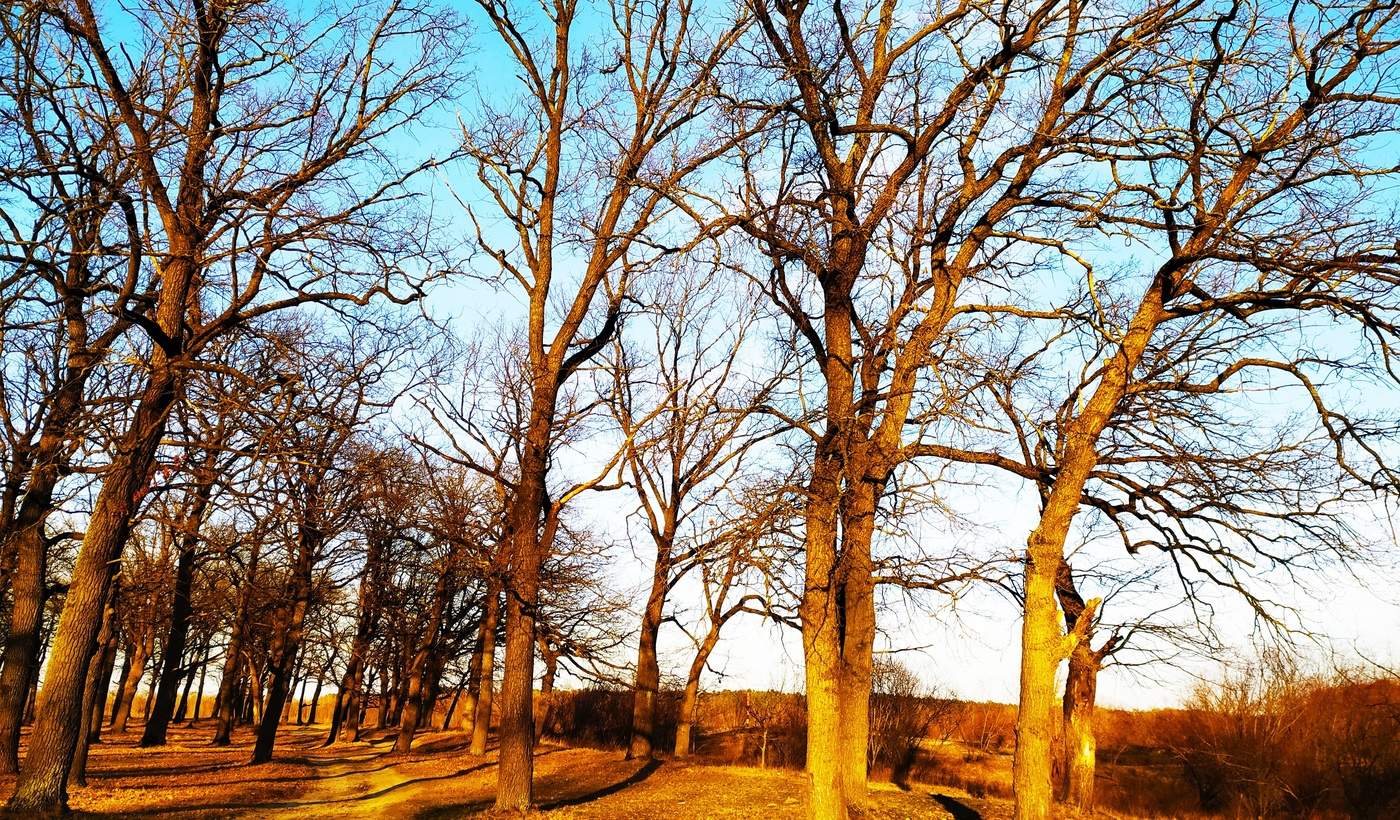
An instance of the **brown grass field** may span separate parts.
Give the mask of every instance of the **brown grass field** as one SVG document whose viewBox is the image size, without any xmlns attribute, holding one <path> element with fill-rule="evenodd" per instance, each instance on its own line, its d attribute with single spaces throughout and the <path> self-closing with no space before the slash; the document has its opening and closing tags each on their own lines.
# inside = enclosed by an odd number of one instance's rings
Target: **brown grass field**
<svg viewBox="0 0 1400 820">
<path fill-rule="evenodd" d="M 421 733 L 412 754 L 392 755 L 392 735 L 370 736 L 369 740 L 321 748 L 324 727 L 283 727 L 274 763 L 253 767 L 246 765 L 252 738 L 250 729 L 236 733 L 234 745 L 222 749 L 208 745 L 209 725 L 172 728 L 171 744 L 162 748 L 138 749 L 139 725 L 121 736 L 108 737 L 91 749 L 87 786 L 72 789 L 70 804 L 76 817 L 269 818 L 450 818 L 491 814 L 495 776 L 494 750 L 481 760 L 466 754 L 466 739 L 458 732 Z M 804 816 L 804 777 L 800 771 L 662 761 L 646 764 L 625 760 L 620 752 L 544 743 L 538 748 L 535 789 L 541 817 L 631 820 L 734 818 L 796 819 Z M 958 789 L 911 784 L 906 788 L 876 783 L 864 817 L 876 820 L 1009 818 L 1010 804 L 1000 799 L 977 799 Z M 0 783 L 7 794 L 13 786 L 12 777 Z"/>
</svg>

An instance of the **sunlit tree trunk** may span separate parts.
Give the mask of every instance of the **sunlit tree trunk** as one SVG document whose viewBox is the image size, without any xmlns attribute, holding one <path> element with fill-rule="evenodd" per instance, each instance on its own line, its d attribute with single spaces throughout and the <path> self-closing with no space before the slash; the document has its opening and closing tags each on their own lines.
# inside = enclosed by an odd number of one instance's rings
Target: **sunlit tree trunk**
<svg viewBox="0 0 1400 820">
<path fill-rule="evenodd" d="M 130 428 L 117 445 L 91 513 L 75 565 L 46 668 L 45 683 L 39 697 L 30 745 L 14 794 L 7 806 L 13 811 L 34 814 L 51 813 L 66 806 L 66 780 L 78 739 L 85 679 L 101 625 L 103 604 L 111 585 L 114 567 L 130 533 L 132 521 L 149 479 L 153 461 L 178 391 L 175 369 L 165 361 L 156 361 L 135 410 Z M 170 325 L 178 329 L 184 310 L 184 298 L 175 306 L 166 301 L 161 312 Z M 167 276 L 186 280 L 186 288 L 176 288 L 183 298 L 191 272 L 176 261 L 167 266 Z"/>
<path fill-rule="evenodd" d="M 510 511 L 508 537 L 510 563 L 505 588 L 505 654 L 501 690 L 501 716 L 499 724 L 499 775 L 495 807 L 502 810 L 528 810 L 533 802 L 533 757 L 534 735 L 533 702 L 536 620 L 542 558 L 539 529 L 545 504 L 545 480 L 550 436 L 555 405 L 554 386 L 537 379 L 534 385 L 534 407 L 524 441 L 515 498 Z"/>
<path fill-rule="evenodd" d="M 667 585 L 670 579 L 669 549 L 659 549 L 650 592 L 644 610 L 639 636 L 637 661 L 633 694 L 633 709 L 630 745 L 627 754 L 628 758 L 648 758 L 652 755 L 656 705 L 660 682 L 660 673 L 657 652 L 657 643 L 663 615 Z"/>
</svg>

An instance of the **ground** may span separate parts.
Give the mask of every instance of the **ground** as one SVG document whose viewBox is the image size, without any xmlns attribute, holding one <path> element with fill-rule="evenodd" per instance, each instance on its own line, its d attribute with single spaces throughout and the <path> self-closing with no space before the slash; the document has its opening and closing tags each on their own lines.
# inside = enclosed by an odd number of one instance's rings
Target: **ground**
<svg viewBox="0 0 1400 820">
<path fill-rule="evenodd" d="M 320 748 L 324 728 L 286 727 L 279 738 L 276 759 L 270 765 L 246 766 L 252 736 L 236 735 L 233 747 L 209 746 L 210 727 L 173 729 L 168 747 L 137 749 L 138 728 L 92 748 L 87 787 L 73 788 L 69 805 L 79 817 L 266 818 L 456 818 L 490 812 L 495 784 L 495 751 L 482 759 L 469 756 L 461 733 L 424 733 L 415 743 L 415 751 L 407 756 L 392 755 L 392 737 Z M 553 820 L 720 820 L 727 818 L 797 819 L 804 815 L 804 781 L 801 772 L 660 761 L 646 764 L 625 760 L 620 752 L 542 744 L 536 761 L 536 795 L 541 817 Z M 1011 814 L 1005 801 L 975 799 L 955 789 L 912 785 L 907 789 L 876 785 L 864 816 L 873 820 L 1003 818 Z M 7 794 L 13 782 L 0 782 Z"/>
</svg>

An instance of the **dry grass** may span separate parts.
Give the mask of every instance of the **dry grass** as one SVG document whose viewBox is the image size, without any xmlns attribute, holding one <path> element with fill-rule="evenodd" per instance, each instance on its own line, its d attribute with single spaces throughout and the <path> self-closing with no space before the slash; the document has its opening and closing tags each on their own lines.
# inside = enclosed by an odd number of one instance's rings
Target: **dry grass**
<svg viewBox="0 0 1400 820">
<path fill-rule="evenodd" d="M 92 748 L 88 787 L 74 789 L 69 802 L 78 817 L 254 818 L 443 818 L 490 814 L 495 784 L 495 754 L 476 759 L 465 752 L 466 738 L 455 732 L 425 732 L 409 756 L 391 754 L 391 736 L 320 749 L 323 727 L 285 727 L 274 763 L 255 767 L 246 766 L 252 739 L 247 730 L 236 734 L 234 746 L 219 749 L 208 745 L 209 727 L 173 729 L 169 747 L 138 749 L 139 727 Z M 795 820 L 804 816 L 804 776 L 796 771 L 668 762 L 640 765 L 617 752 L 546 744 L 540 749 L 536 765 L 537 799 L 541 817 L 604 820 L 764 818 Z M 956 789 L 881 785 L 873 789 L 863 816 L 875 820 L 1009 817 L 1009 807 L 1004 801 L 978 799 Z M 8 792 L 11 780 L 0 783 Z"/>
</svg>

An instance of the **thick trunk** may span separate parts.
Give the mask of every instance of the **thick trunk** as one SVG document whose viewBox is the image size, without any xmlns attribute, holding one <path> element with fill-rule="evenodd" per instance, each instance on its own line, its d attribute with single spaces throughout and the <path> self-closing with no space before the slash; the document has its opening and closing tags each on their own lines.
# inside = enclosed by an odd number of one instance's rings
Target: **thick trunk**
<svg viewBox="0 0 1400 820">
<path fill-rule="evenodd" d="M 60 478 L 60 462 L 82 415 L 82 400 L 87 378 L 102 356 L 88 347 L 87 319 L 80 290 L 67 290 L 64 294 L 67 339 L 67 363 L 64 380 L 54 394 L 52 407 L 30 459 L 30 471 L 17 512 L 14 488 L 7 488 L 3 521 L 8 526 L 3 546 L 14 565 L 6 580 L 12 592 L 10 624 L 4 647 L 4 663 L 0 673 L 0 773 L 16 773 L 20 724 L 24 721 L 31 687 L 37 686 L 48 552 L 44 529 L 53 504 L 53 492 Z M 85 271 L 86 259 L 75 256 L 73 273 Z"/>
<path fill-rule="evenodd" d="M 474 713 L 470 754 L 477 756 L 485 755 L 493 707 L 496 634 L 500 613 L 501 590 L 499 581 L 493 579 L 489 585 L 481 629 L 483 637 L 482 656 Z"/>
<path fill-rule="evenodd" d="M 148 481 L 152 462 L 178 389 L 172 368 L 157 363 L 135 412 L 131 428 L 116 447 L 115 458 L 107 470 L 79 550 L 45 672 L 45 685 L 40 695 L 29 749 L 9 808 L 17 813 L 40 814 L 58 811 L 66 807 L 66 780 L 78 739 L 84 686 L 90 660 L 96 649 L 104 605 L 112 580 L 114 568 L 129 535 L 133 517 Z"/>
<path fill-rule="evenodd" d="M 876 626 L 873 569 L 871 554 L 876 506 L 881 489 L 879 484 L 866 480 L 849 490 L 850 498 L 842 526 L 841 607 L 840 619 L 843 626 L 840 689 L 841 704 L 840 733 L 841 767 L 847 801 L 858 805 L 865 802 L 868 786 L 869 709 L 873 672 L 873 650 Z"/>
<path fill-rule="evenodd" d="M 196 551 L 199 541 L 198 531 L 203 522 L 213 489 L 213 477 L 205 476 L 199 483 L 183 518 L 172 604 L 170 627 L 163 647 L 157 692 L 140 743 L 144 747 L 164 745 L 169 724 L 175 711 L 176 698 L 184 668 L 185 652 L 192 612 L 190 595 L 193 581 Z"/>
<path fill-rule="evenodd" d="M 544 559 L 539 530 L 544 508 L 545 461 L 550 426 L 547 422 L 538 428 L 532 427 L 522 460 L 516 499 L 510 515 L 510 565 L 506 587 L 505 654 L 501 691 L 501 715 L 499 723 L 499 756 L 496 806 L 498 810 L 528 811 L 533 801 L 533 695 L 537 606 L 541 565 Z"/>
<path fill-rule="evenodd" d="M 806 766 L 810 781 L 808 812 L 812 820 L 844 820 L 848 815 L 841 747 L 841 604 L 838 592 L 836 541 L 837 465 L 835 458 L 819 457 L 814 466 L 806 517 L 807 547 L 804 588 L 801 609 L 808 720 Z"/>
<path fill-rule="evenodd" d="M 1016 727 L 1016 743 L 1013 769 L 1016 820 L 1048 820 L 1052 815 L 1053 804 L 1052 781 L 1055 691 L 1055 674 L 1063 655 L 1063 638 L 1055 596 L 1055 579 L 1060 558 L 1057 552 L 1037 549 L 1034 534 L 1024 573 L 1025 590 L 1019 706 Z"/>
<path fill-rule="evenodd" d="M 36 676 L 39 657 L 44 604 L 44 583 L 47 552 L 41 519 L 28 526 L 22 521 L 12 539 L 16 552 L 16 564 L 12 582 L 13 598 L 9 631 L 5 642 L 3 667 L 0 671 L 0 773 L 14 773 L 18 771 L 18 750 L 20 731 L 31 682 Z M 26 502 L 21 509 L 21 520 L 30 505 Z"/>
<path fill-rule="evenodd" d="M 627 758 L 647 758 L 652 757 L 655 727 L 655 714 L 660 678 L 657 645 L 665 600 L 666 583 L 669 577 L 669 568 L 665 565 L 666 557 L 659 554 L 650 594 L 644 611 L 640 634 L 634 688 L 631 740 L 627 754 Z"/>
</svg>

